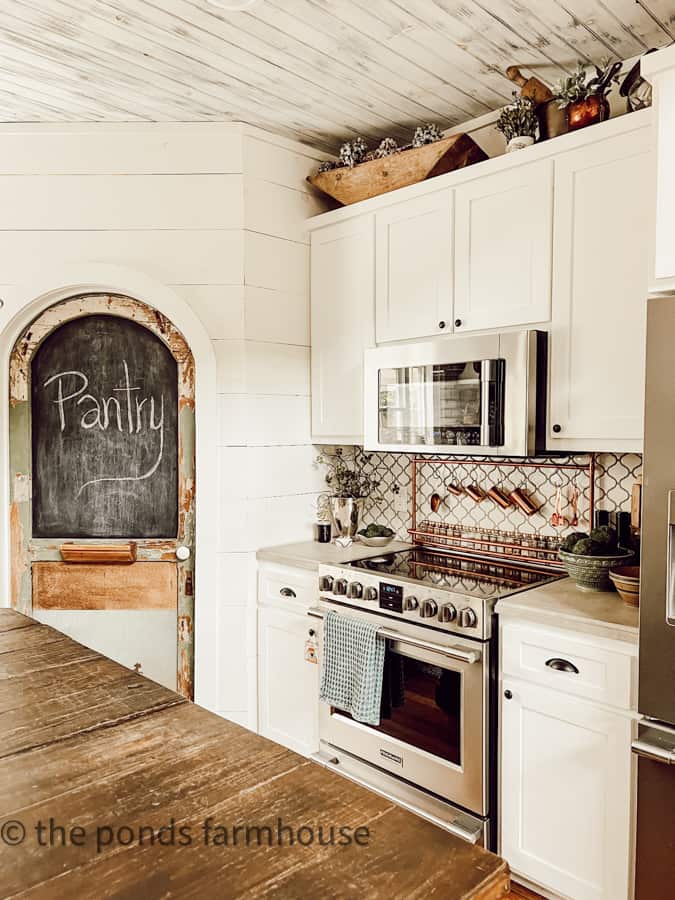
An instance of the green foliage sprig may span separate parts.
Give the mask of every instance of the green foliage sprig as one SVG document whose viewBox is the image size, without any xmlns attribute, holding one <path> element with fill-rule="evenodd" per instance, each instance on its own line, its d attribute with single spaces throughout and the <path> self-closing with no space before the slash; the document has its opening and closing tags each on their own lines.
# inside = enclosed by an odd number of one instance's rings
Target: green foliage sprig
<svg viewBox="0 0 675 900">
<path fill-rule="evenodd" d="M 348 459 L 343 449 L 339 447 L 332 451 L 322 450 L 316 458 L 316 463 L 327 468 L 325 480 L 330 490 L 331 495 L 336 497 L 361 499 L 369 497 L 379 485 L 379 481 L 366 473 L 365 466 L 369 464 L 372 458 L 370 454 L 360 454 L 356 452 Z"/>
<path fill-rule="evenodd" d="M 518 92 L 514 90 L 512 103 L 502 109 L 496 124 L 497 129 L 502 133 L 508 142 L 516 137 L 527 136 L 536 137 L 538 123 L 533 102 L 528 98 L 522 97 Z"/>
</svg>

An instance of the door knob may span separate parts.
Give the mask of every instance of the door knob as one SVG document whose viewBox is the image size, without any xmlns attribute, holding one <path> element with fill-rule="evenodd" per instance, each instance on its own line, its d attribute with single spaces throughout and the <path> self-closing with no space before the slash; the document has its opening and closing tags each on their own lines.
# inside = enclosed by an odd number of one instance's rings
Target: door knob
<svg viewBox="0 0 675 900">
<path fill-rule="evenodd" d="M 186 546 L 179 546 L 176 550 L 176 558 L 180 561 L 184 561 L 190 558 L 191 553 L 190 549 Z"/>
</svg>

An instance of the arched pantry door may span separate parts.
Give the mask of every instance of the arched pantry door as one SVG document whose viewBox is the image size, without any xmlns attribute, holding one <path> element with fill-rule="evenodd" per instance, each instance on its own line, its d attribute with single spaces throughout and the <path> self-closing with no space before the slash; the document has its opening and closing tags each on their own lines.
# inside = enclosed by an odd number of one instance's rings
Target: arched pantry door
<svg viewBox="0 0 675 900">
<path fill-rule="evenodd" d="M 105 293 L 71 297 L 48 308 L 26 328 L 14 346 L 10 362 L 10 449 L 12 569 L 11 580 L 13 606 L 191 698 L 193 694 L 195 441 L 193 356 L 183 337 L 161 313 L 130 297 Z"/>
</svg>

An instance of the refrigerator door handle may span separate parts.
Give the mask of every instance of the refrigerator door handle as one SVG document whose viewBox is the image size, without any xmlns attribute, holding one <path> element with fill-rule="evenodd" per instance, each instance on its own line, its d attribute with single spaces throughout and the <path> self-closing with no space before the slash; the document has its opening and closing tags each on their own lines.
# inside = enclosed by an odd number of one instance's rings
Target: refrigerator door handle
<svg viewBox="0 0 675 900">
<path fill-rule="evenodd" d="M 675 626 L 675 489 L 668 492 L 668 514 L 667 559 L 666 609 L 665 614 L 666 623 L 671 626 Z"/>
<path fill-rule="evenodd" d="M 669 765 L 675 765 L 675 734 L 670 730 L 640 726 L 638 738 L 632 742 L 631 748 L 633 753 L 638 756 Z"/>
</svg>

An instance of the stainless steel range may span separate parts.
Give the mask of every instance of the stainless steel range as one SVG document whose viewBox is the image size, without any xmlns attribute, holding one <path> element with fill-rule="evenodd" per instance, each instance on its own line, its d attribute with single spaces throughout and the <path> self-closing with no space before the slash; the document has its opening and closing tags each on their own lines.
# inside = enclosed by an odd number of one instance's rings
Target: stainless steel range
<svg viewBox="0 0 675 900">
<path fill-rule="evenodd" d="M 378 727 L 355 722 L 348 714 L 321 703 L 320 718 L 321 749 L 317 761 L 389 797 L 464 838 L 496 848 L 496 631 L 493 609 L 497 599 L 562 576 L 542 566 L 538 568 L 417 547 L 340 566 L 322 565 L 319 570 L 319 602 L 309 613 L 320 619 L 329 608 L 377 623 L 386 642 L 381 719 Z"/>
</svg>

